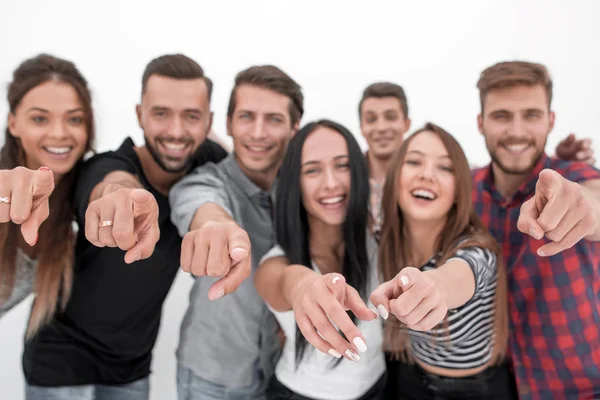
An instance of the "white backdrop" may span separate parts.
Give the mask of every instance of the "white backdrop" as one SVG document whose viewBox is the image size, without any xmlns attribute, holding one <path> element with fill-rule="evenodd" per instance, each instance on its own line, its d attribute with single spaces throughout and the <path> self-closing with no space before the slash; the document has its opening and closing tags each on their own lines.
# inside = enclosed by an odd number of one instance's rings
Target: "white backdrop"
<svg viewBox="0 0 600 400">
<path fill-rule="evenodd" d="M 281 67 L 303 86 L 306 100 L 305 121 L 325 117 L 340 121 L 359 136 L 357 106 L 362 89 L 372 81 L 389 80 L 402 84 L 407 92 L 414 129 L 430 120 L 443 126 L 456 136 L 465 149 L 472 164 L 482 165 L 489 160 L 475 121 L 479 105 L 475 84 L 482 69 L 500 60 L 519 59 L 541 62 L 548 66 L 555 82 L 556 127 L 549 140 L 549 150 L 570 131 L 593 138 L 595 152 L 600 154 L 600 77 L 600 2 L 593 0 L 514 0 L 430 1 L 410 2 L 373 0 L 361 2 L 312 0 L 278 1 L 179 1 L 106 1 L 98 2 L 30 0 L 0 2 L 0 83 L 3 97 L 13 69 L 24 59 L 40 52 L 47 52 L 74 61 L 89 80 L 93 92 L 97 121 L 99 151 L 115 148 L 128 134 L 141 144 L 142 136 L 135 119 L 134 107 L 139 98 L 143 68 L 150 59 L 165 53 L 182 52 L 198 61 L 215 83 L 213 102 L 215 132 L 224 137 L 226 108 L 235 73 L 251 65 L 271 63 Z M 186 306 L 191 279 L 180 273 L 165 305 L 163 322 L 155 351 L 151 384 L 153 400 L 176 399 L 174 351 L 177 345 L 179 325 Z M 22 338 L 30 303 L 30 299 L 0 320 L 0 399 L 23 399 L 23 381 L 21 367 Z M 6 100 L 0 102 L 0 116 L 8 115 Z"/>
</svg>

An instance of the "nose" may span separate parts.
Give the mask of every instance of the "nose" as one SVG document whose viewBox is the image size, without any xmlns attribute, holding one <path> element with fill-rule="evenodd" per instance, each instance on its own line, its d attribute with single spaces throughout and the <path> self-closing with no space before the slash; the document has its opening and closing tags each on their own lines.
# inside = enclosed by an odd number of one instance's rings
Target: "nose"
<svg viewBox="0 0 600 400">
<path fill-rule="evenodd" d="M 526 136 L 526 133 L 525 124 L 521 116 L 517 116 L 512 119 L 512 122 L 509 127 L 509 133 L 508 131 L 509 136 L 516 137 L 518 138 Z"/>
<path fill-rule="evenodd" d="M 179 139 L 184 137 L 185 130 L 184 128 L 182 119 L 178 116 L 174 116 L 169 126 L 168 133 L 171 138 L 175 138 Z"/>
<path fill-rule="evenodd" d="M 383 117 L 381 117 L 377 119 L 375 127 L 378 132 L 384 131 L 387 129 L 387 125 Z"/>
<path fill-rule="evenodd" d="M 324 176 L 324 184 L 325 188 L 330 189 L 335 189 L 338 185 L 338 181 L 337 176 L 333 168 L 326 168 Z"/>
<path fill-rule="evenodd" d="M 424 180 L 433 181 L 434 181 L 435 177 L 435 169 L 433 163 L 428 162 L 424 162 L 426 163 L 423 163 L 421 168 L 419 172 L 419 178 Z"/>
<path fill-rule="evenodd" d="M 260 140 L 265 138 L 265 123 L 263 118 L 259 116 L 254 122 L 253 126 L 250 130 L 250 137 L 255 140 Z"/>
<path fill-rule="evenodd" d="M 58 139 L 62 139 L 67 138 L 69 134 L 68 131 L 67 122 L 59 121 L 55 121 L 57 122 L 52 125 L 49 135 L 53 138 Z"/>
</svg>

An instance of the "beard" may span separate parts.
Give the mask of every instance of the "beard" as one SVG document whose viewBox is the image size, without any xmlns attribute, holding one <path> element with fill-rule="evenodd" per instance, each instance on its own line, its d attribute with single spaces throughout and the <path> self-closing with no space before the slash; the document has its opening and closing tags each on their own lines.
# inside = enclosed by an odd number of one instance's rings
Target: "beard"
<svg viewBox="0 0 600 400">
<path fill-rule="evenodd" d="M 504 145 L 500 142 L 496 147 L 492 148 L 488 145 L 488 150 L 493 163 L 504 173 L 508 175 L 523 175 L 529 173 L 535 166 L 543 156 L 546 143 L 546 139 L 542 146 L 534 150 L 536 150 L 530 161 L 527 166 L 523 167 L 513 167 L 506 165 L 498 155 L 498 147 Z"/>
<path fill-rule="evenodd" d="M 196 151 L 192 152 L 187 157 L 183 158 L 174 158 L 161 154 L 160 152 L 152 143 L 148 138 L 144 135 L 146 147 L 154 160 L 159 166 L 163 171 L 170 173 L 179 173 L 183 172 L 189 168 L 192 164 L 195 157 Z"/>
</svg>

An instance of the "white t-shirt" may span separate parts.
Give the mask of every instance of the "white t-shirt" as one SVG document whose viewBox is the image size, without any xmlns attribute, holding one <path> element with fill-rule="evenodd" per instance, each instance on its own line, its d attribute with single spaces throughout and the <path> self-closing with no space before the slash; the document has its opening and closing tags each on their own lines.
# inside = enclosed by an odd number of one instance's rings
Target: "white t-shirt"
<svg viewBox="0 0 600 400">
<path fill-rule="evenodd" d="M 281 383 L 292 391 L 303 396 L 317 399 L 340 400 L 349 400 L 358 398 L 366 393 L 381 377 L 385 372 L 386 366 L 382 349 L 383 333 L 383 325 L 381 319 L 370 321 L 357 321 L 357 326 L 365 338 L 368 349 L 365 353 L 358 353 L 361 359 L 357 362 L 351 361 L 342 357 L 338 365 L 334 365 L 337 359 L 328 354 L 323 353 L 307 343 L 303 359 L 297 369 L 295 361 L 296 322 L 293 311 L 277 312 L 271 309 L 285 334 L 286 340 L 281 357 L 276 367 L 275 374 L 277 378 Z M 370 282 L 367 288 L 367 293 L 371 293 L 379 284 L 377 268 L 377 246 L 373 238 L 368 238 L 369 263 L 371 268 Z M 285 255 L 280 247 L 276 246 L 265 255 L 261 262 L 271 258 Z M 316 272 L 321 273 L 318 268 L 313 262 L 313 268 Z M 373 305 L 369 301 L 367 305 L 374 309 Z"/>
</svg>

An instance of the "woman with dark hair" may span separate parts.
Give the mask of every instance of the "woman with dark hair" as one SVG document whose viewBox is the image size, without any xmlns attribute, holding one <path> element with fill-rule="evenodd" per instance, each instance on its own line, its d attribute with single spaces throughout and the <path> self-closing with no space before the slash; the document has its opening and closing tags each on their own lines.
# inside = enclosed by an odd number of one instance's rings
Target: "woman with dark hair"
<svg viewBox="0 0 600 400">
<path fill-rule="evenodd" d="M 381 349 L 382 335 L 382 321 L 374 321 L 378 314 L 367 307 L 364 300 L 377 285 L 376 243 L 367 233 L 369 186 L 365 159 L 353 135 L 345 127 L 330 121 L 322 120 L 307 125 L 295 134 L 289 145 L 277 182 L 275 212 L 275 227 L 277 246 L 264 257 L 255 275 L 255 283 L 259 293 L 274 312 L 286 336 L 283 353 L 277 365 L 275 375 L 268 389 L 267 397 L 274 399 L 381 399 L 385 382 L 385 360 Z M 314 345 L 322 354 L 307 346 L 307 341 Z M 355 325 L 356 318 L 369 322 L 360 322 Z M 346 310 L 352 311 L 354 316 L 350 317 Z"/>
<path fill-rule="evenodd" d="M 408 138 L 393 156 L 385 183 L 382 204 L 384 219 L 380 240 L 379 259 L 385 281 L 369 298 L 386 320 L 384 347 L 393 357 L 388 366 L 388 389 L 385 398 L 420 399 L 508 399 L 517 398 L 505 357 L 507 346 L 507 321 L 506 274 L 499 247 L 477 217 L 471 202 L 471 176 L 466 158 L 458 142 L 448 133 L 436 125 L 429 123 Z"/>
<path fill-rule="evenodd" d="M 30 338 L 51 319 L 58 306 L 65 307 L 69 297 L 73 272 L 72 267 L 75 236 L 73 230 L 74 213 L 73 188 L 76 175 L 84 154 L 92 148 L 94 137 L 94 122 L 88 83 L 72 62 L 48 55 L 41 54 L 22 63 L 13 73 L 13 79 L 8 88 L 9 113 L 4 145 L 0 152 L 0 317 L 34 291 L 35 295 L 26 335 Z"/>
</svg>

